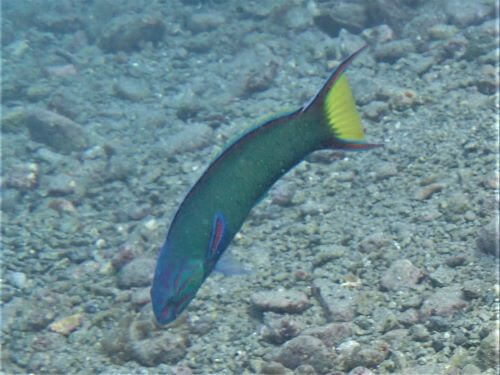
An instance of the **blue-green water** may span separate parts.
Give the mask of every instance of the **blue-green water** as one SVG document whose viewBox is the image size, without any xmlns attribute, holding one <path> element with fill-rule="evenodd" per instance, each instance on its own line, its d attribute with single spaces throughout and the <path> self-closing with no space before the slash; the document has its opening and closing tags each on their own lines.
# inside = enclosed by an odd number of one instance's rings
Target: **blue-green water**
<svg viewBox="0 0 500 375">
<path fill-rule="evenodd" d="M 492 1 L 271 1 L 63 1 L 2 1 L 1 258 L 1 370 L 7 374 L 259 374 L 496 374 L 498 363 L 499 282 L 498 277 L 498 108 L 498 4 Z M 228 251 L 251 272 L 232 277 L 211 275 L 183 316 L 171 327 L 156 326 L 148 294 L 156 257 L 174 213 L 187 191 L 227 142 L 268 116 L 306 103 L 341 60 L 365 43 L 370 46 L 347 71 L 369 143 L 384 143 L 386 147 L 363 153 L 317 152 L 285 176 L 254 209 Z"/>
</svg>

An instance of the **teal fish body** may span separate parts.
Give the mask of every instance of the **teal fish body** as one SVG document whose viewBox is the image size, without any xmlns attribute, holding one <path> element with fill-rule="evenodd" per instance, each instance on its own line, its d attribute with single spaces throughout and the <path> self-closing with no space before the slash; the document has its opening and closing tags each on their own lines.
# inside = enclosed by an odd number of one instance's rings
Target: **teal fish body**
<svg viewBox="0 0 500 375">
<path fill-rule="evenodd" d="M 154 314 L 159 324 L 166 324 L 176 319 L 194 297 L 204 281 L 210 274 L 221 256 L 243 224 L 251 209 L 278 179 L 313 151 L 326 148 L 343 149 L 367 149 L 377 146 L 363 142 L 363 132 L 348 83 L 343 73 L 348 64 L 362 49 L 349 56 L 331 75 L 317 95 L 307 104 L 298 110 L 270 120 L 250 130 L 231 144 L 214 160 L 188 193 L 175 214 L 169 229 L 166 240 L 159 253 L 151 293 Z"/>
</svg>

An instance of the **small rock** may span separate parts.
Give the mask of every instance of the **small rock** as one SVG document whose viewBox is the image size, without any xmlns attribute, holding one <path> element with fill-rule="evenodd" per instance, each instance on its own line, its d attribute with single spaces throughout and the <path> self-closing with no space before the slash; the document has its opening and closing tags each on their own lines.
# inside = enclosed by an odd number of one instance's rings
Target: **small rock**
<svg viewBox="0 0 500 375">
<path fill-rule="evenodd" d="M 119 288 L 128 289 L 134 287 L 141 287 L 148 286 L 151 284 L 154 273 L 155 264 L 155 260 L 147 258 L 136 258 L 129 263 L 124 266 L 119 273 L 117 283 Z"/>
<path fill-rule="evenodd" d="M 225 19 L 223 15 L 217 12 L 213 11 L 207 12 L 196 12 L 188 19 L 187 24 L 188 29 L 196 33 L 204 31 L 209 31 L 214 30 L 220 27 L 225 24 Z"/>
<path fill-rule="evenodd" d="M 356 314 L 356 310 L 358 293 L 355 291 L 342 286 L 329 280 L 323 279 L 318 279 L 313 281 L 313 289 L 316 298 L 319 302 L 324 312 L 327 321 L 334 322 L 348 322 L 353 320 Z"/>
<path fill-rule="evenodd" d="M 476 242 L 479 249 L 485 253 L 493 255 L 498 258 L 500 253 L 499 245 L 500 239 L 500 235 L 497 220 L 493 219 L 490 223 L 485 226 L 479 231 Z"/>
<path fill-rule="evenodd" d="M 264 340 L 277 344 L 281 344 L 299 335 L 303 329 L 303 325 L 292 317 L 288 315 L 283 316 L 272 312 L 268 312 L 264 314 L 264 326 L 261 331 L 261 335 Z"/>
<path fill-rule="evenodd" d="M 377 46 L 374 53 L 376 60 L 384 62 L 393 63 L 410 53 L 415 51 L 415 47 L 411 41 L 405 40 L 394 40 Z"/>
<path fill-rule="evenodd" d="M 431 331 L 444 332 L 448 331 L 450 328 L 450 322 L 447 318 L 440 316 L 431 316 L 427 321 L 427 326 Z"/>
<path fill-rule="evenodd" d="M 132 351 L 130 355 L 141 364 L 145 366 L 156 366 L 162 363 L 175 364 L 185 356 L 187 349 L 187 340 L 182 336 L 168 332 L 164 332 L 162 335 L 151 338 L 135 340 L 131 344 Z"/>
<path fill-rule="evenodd" d="M 348 375 L 374 375 L 374 372 L 365 367 L 359 366 L 357 366 L 348 373 Z"/>
<path fill-rule="evenodd" d="M 375 171 L 376 175 L 376 179 L 377 181 L 384 180 L 391 177 L 396 176 L 398 172 L 397 167 L 398 166 L 394 163 L 386 162 L 388 163 L 383 163 L 377 167 Z"/>
<path fill-rule="evenodd" d="M 357 353 L 361 350 L 361 345 L 357 341 L 353 340 L 348 340 L 339 345 L 336 349 L 336 351 L 338 354 L 337 361 L 342 369 L 348 370 L 360 365 L 355 362 L 355 357 Z"/>
<path fill-rule="evenodd" d="M 318 5 L 324 4 L 319 8 L 314 20 L 315 23 L 319 29 L 332 37 L 337 37 L 342 28 L 350 32 L 357 34 L 362 31 L 367 22 L 367 14 L 365 6 L 356 3 L 346 2 L 338 2 L 334 8 L 325 3 L 318 2 Z"/>
<path fill-rule="evenodd" d="M 398 314 L 397 319 L 399 323 L 406 327 L 410 327 L 411 326 L 419 321 L 419 317 L 418 312 L 415 308 L 410 308 Z"/>
<path fill-rule="evenodd" d="M 1 182 L 4 187 L 12 188 L 21 191 L 26 191 L 35 189 L 38 185 L 39 177 L 39 169 L 38 164 L 34 163 L 25 163 L 16 165 L 10 170 L 6 171 L 4 181 Z"/>
<path fill-rule="evenodd" d="M 131 295 L 131 303 L 135 305 L 142 306 L 148 304 L 151 300 L 149 288 L 142 288 L 140 289 L 134 290 Z"/>
<path fill-rule="evenodd" d="M 456 35 L 459 31 L 457 27 L 453 25 L 443 24 L 438 24 L 433 26 L 427 31 L 429 35 L 432 39 L 439 40 L 446 40 L 451 38 Z"/>
<path fill-rule="evenodd" d="M 48 195 L 59 196 L 71 194 L 74 192 L 76 186 L 76 182 L 74 178 L 66 174 L 57 174 L 59 175 L 49 177 L 47 180 L 47 184 L 46 188 Z"/>
<path fill-rule="evenodd" d="M 419 200 L 425 200 L 429 198 L 435 193 L 442 191 L 446 186 L 445 184 L 439 183 L 433 183 L 419 189 L 414 195 L 414 199 Z"/>
<path fill-rule="evenodd" d="M 276 188 L 271 191 L 271 195 L 272 203 L 282 207 L 288 207 L 293 205 L 293 198 L 297 189 L 289 184 L 281 184 Z"/>
<path fill-rule="evenodd" d="M 412 337 L 415 341 L 422 342 L 428 341 L 430 337 L 430 335 L 426 327 L 422 324 L 416 324 L 411 327 L 409 331 Z"/>
<path fill-rule="evenodd" d="M 291 374 L 291 371 L 282 365 L 281 363 L 273 361 L 269 361 L 271 362 L 266 362 L 262 363 L 259 373 L 265 375 L 287 375 Z"/>
<path fill-rule="evenodd" d="M 467 259 L 466 258 L 464 255 L 455 255 L 457 256 L 452 256 L 446 259 L 445 261 L 446 265 L 452 268 L 458 267 L 464 265 Z"/>
<path fill-rule="evenodd" d="M 476 299 L 482 297 L 484 293 L 484 287 L 482 284 L 479 280 L 467 280 L 463 283 L 462 287 L 462 291 L 466 299 Z"/>
<path fill-rule="evenodd" d="M 389 346 L 384 342 L 378 339 L 369 346 L 364 346 L 356 353 L 354 362 L 364 367 L 370 367 L 374 368 L 381 364 L 389 354 Z"/>
<path fill-rule="evenodd" d="M 443 266 L 439 266 L 436 270 L 428 274 L 428 276 L 431 282 L 434 286 L 442 287 L 447 285 L 451 283 L 452 282 L 455 275 L 454 274 L 450 269 Z"/>
<path fill-rule="evenodd" d="M 21 107 L 9 112 L 4 119 L 6 130 L 10 128 L 23 127 L 28 128 L 33 141 L 43 143 L 50 147 L 55 151 L 64 154 L 68 154 L 73 151 L 79 151 L 85 149 L 88 145 L 88 140 L 82 126 L 68 118 L 57 113 L 34 107 L 29 108 Z"/>
<path fill-rule="evenodd" d="M 253 307 L 260 311 L 270 311 L 280 313 L 301 313 L 311 306 L 308 297 L 303 292 L 290 290 L 280 290 L 278 291 L 267 291 L 254 293 L 251 297 L 251 303 Z"/>
<path fill-rule="evenodd" d="M 127 51 L 139 50 L 147 42 L 158 43 L 162 40 L 166 30 L 166 27 L 163 21 L 155 16 L 147 15 L 123 15 L 113 18 L 104 30 L 99 41 L 99 47 L 108 52 Z"/>
<path fill-rule="evenodd" d="M 498 327 L 487 336 L 481 341 L 479 348 L 476 355 L 478 365 L 481 369 L 485 370 L 489 368 L 497 369 L 499 365 L 499 360 L 500 356 L 499 345 L 500 340 Z"/>
<path fill-rule="evenodd" d="M 150 91 L 147 83 L 143 80 L 132 78 L 122 78 L 113 85 L 113 90 L 116 96 L 120 98 L 129 100 L 134 102 L 138 102 L 146 98 L 150 95 Z"/>
<path fill-rule="evenodd" d="M 456 312 L 466 307 L 467 303 L 463 300 L 461 288 L 457 286 L 451 286 L 438 289 L 437 291 L 423 302 L 420 312 L 426 317 L 434 315 L 445 316 L 452 315 Z"/>
<path fill-rule="evenodd" d="M 61 215 L 65 213 L 70 214 L 74 214 L 76 211 L 76 209 L 72 202 L 62 198 L 60 199 L 54 199 L 49 202 L 48 207 L 59 213 Z"/>
<path fill-rule="evenodd" d="M 423 276 L 423 272 L 418 268 L 413 265 L 409 260 L 405 259 L 401 259 L 394 262 L 384 273 L 381 279 L 381 285 L 382 289 L 387 290 L 400 290 L 414 287 L 420 280 Z"/>
<path fill-rule="evenodd" d="M 280 347 L 274 359 L 282 364 L 286 367 L 292 369 L 296 369 L 298 366 L 307 364 L 312 366 L 318 373 L 324 373 L 331 369 L 333 365 L 334 353 L 329 351 L 320 340 L 314 337 L 306 335 L 302 335 L 288 341 Z"/>
<path fill-rule="evenodd" d="M 461 29 L 467 26 L 479 23 L 487 18 L 494 10 L 494 3 L 482 2 L 465 2 L 461 0 L 446 0 L 444 10 L 451 22 Z"/>
<path fill-rule="evenodd" d="M 320 339 L 324 344 L 328 348 L 335 347 L 347 338 L 353 334 L 353 324 L 346 322 L 339 323 L 332 323 L 317 327 L 308 328 L 308 329 L 304 331 L 304 335 L 309 335 Z"/>
<path fill-rule="evenodd" d="M 49 329 L 60 334 L 67 335 L 77 329 L 80 325 L 82 321 L 83 317 L 83 313 L 79 313 L 63 318 L 49 325 Z"/>
<path fill-rule="evenodd" d="M 371 119 L 376 120 L 380 119 L 387 111 L 389 108 L 388 102 L 384 102 L 375 100 L 369 103 L 363 107 L 363 111 L 367 117 Z"/>
<path fill-rule="evenodd" d="M 8 273 L 7 278 L 10 284 L 18 288 L 22 289 L 25 287 L 27 279 L 25 274 L 21 272 L 16 271 Z"/>
<path fill-rule="evenodd" d="M 394 31 L 387 25 L 384 24 L 377 26 L 363 30 L 361 34 L 365 40 L 372 42 L 373 44 L 384 43 L 390 41 L 394 39 Z"/>
<path fill-rule="evenodd" d="M 371 253 L 375 251 L 379 251 L 384 248 L 388 246 L 391 242 L 391 238 L 383 233 L 378 232 L 364 238 L 359 244 L 358 248 L 360 252 L 365 253 Z"/>
</svg>

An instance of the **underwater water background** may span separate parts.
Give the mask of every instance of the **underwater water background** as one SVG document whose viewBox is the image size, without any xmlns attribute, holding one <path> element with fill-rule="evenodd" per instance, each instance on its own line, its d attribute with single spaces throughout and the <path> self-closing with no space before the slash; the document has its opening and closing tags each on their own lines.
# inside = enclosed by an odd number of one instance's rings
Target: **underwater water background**
<svg viewBox="0 0 500 375">
<path fill-rule="evenodd" d="M 490 0 L 355 0 L 166 1 L 99 0 L 15 1 L 1 2 L 1 370 L 1 374 L 302 374 L 494 374 L 498 373 L 499 323 L 499 4 Z M 369 46 L 346 71 L 369 143 L 384 143 L 384 147 L 362 152 L 317 151 L 278 181 L 251 213 L 227 251 L 248 271 L 235 277 L 213 272 L 182 316 L 169 327 L 154 322 L 149 293 L 157 254 L 175 211 L 194 182 L 229 141 L 268 116 L 301 106 L 314 96 L 333 69 L 351 53 L 365 44 Z"/>
</svg>

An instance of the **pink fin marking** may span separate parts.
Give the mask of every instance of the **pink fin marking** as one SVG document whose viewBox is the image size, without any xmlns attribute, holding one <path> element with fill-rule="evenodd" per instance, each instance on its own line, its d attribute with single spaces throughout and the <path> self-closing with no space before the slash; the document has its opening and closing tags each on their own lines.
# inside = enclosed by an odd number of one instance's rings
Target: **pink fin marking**
<svg viewBox="0 0 500 375">
<path fill-rule="evenodd" d="M 215 256 L 218 252 L 219 246 L 222 240 L 225 228 L 225 224 L 224 219 L 221 213 L 216 213 L 215 216 L 212 231 L 211 239 L 209 249 L 211 256 Z"/>
</svg>

